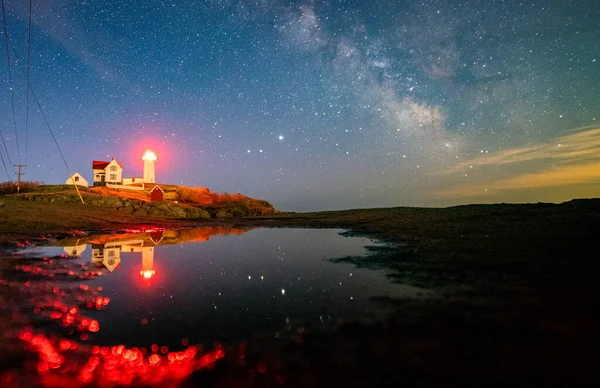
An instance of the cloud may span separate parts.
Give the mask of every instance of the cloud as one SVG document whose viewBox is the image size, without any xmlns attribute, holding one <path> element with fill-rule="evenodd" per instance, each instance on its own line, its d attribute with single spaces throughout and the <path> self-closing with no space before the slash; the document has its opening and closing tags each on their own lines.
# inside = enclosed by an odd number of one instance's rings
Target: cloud
<svg viewBox="0 0 600 388">
<path fill-rule="evenodd" d="M 555 137 L 543 143 L 524 147 L 517 147 L 475 157 L 459 162 L 448 168 L 431 173 L 431 175 L 448 175 L 481 167 L 492 166 L 496 167 L 518 163 L 522 163 L 534 161 L 551 161 L 554 163 L 576 163 L 589 161 L 589 159 L 600 158 L 600 128 L 590 127 L 583 127 L 572 130 L 570 135 Z"/>
<path fill-rule="evenodd" d="M 600 162 L 591 162 L 584 165 L 576 165 L 561 167 L 551 168 L 547 170 L 533 173 L 528 173 L 487 183 L 481 183 L 461 185 L 444 189 L 438 189 L 434 190 L 429 193 L 431 198 L 446 199 L 458 199 L 475 198 L 488 196 L 496 198 L 506 192 L 522 192 L 532 189 L 554 189 L 569 186 L 580 186 L 592 184 L 600 185 Z M 573 190 L 570 198 L 578 197 L 576 190 Z"/>
<path fill-rule="evenodd" d="M 444 171 L 435 171 L 429 175 L 440 178 L 472 175 L 481 177 L 470 183 L 458 183 L 442 189 L 435 189 L 429 192 L 431 198 L 446 199 L 473 198 L 485 196 L 493 196 L 497 198 L 509 192 L 524 192 L 535 189 L 545 189 L 549 190 L 570 187 L 580 187 L 592 184 L 600 184 L 600 128 L 578 128 L 575 133 L 554 138 L 542 144 L 505 150 L 460 162 Z M 577 191 L 573 189 L 572 197 L 577 196 Z"/>
</svg>

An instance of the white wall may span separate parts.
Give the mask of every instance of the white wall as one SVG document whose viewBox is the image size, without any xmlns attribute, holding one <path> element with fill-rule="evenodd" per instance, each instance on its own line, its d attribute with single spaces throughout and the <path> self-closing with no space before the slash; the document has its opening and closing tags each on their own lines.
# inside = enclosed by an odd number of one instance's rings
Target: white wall
<svg viewBox="0 0 600 388">
<path fill-rule="evenodd" d="M 106 177 L 105 179 L 106 183 L 118 183 L 118 184 L 122 183 L 122 167 L 119 166 L 116 160 L 113 159 L 107 166 L 105 169 L 106 173 Z"/>
<path fill-rule="evenodd" d="M 110 184 L 106 184 L 106 187 L 111 188 L 122 190 L 136 190 L 140 191 L 144 190 L 144 187 L 142 186 L 132 186 L 120 185 Z"/>
<path fill-rule="evenodd" d="M 84 186 L 87 187 L 88 185 L 88 181 L 83 178 L 79 173 L 72 174 L 76 184 L 80 186 Z M 71 185 L 73 184 L 73 180 L 70 178 L 68 178 L 65 184 Z"/>
<path fill-rule="evenodd" d="M 143 178 L 139 178 L 139 177 L 137 178 L 123 178 L 122 180 L 122 184 L 124 185 L 139 184 L 143 184 Z"/>
</svg>

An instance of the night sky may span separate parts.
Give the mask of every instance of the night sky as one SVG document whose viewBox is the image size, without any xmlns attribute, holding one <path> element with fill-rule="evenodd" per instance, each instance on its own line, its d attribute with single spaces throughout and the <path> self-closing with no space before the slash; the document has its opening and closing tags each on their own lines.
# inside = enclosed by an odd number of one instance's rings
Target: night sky
<svg viewBox="0 0 600 388">
<path fill-rule="evenodd" d="M 124 164 L 123 177 L 142 176 L 142 154 L 146 147 L 158 153 L 157 182 L 205 187 L 217 192 L 238 192 L 270 201 L 280 210 L 308 210 L 411 205 L 442 206 L 464 203 L 562 201 L 577 197 L 600 196 L 600 4 L 599 0 L 487 1 L 390 1 L 175 0 L 171 1 L 33 0 L 30 82 L 71 169 L 92 182 L 91 161 L 116 159 Z M 28 1 L 4 0 L 15 106 L 16 129 L 13 120 L 4 32 L 0 70 L 0 127 L 9 153 L 0 145 L 10 177 L 0 165 L 0 182 L 16 178 L 10 164 L 28 164 L 23 179 L 62 184 L 69 176 L 31 92 L 26 126 L 26 84 Z"/>
</svg>

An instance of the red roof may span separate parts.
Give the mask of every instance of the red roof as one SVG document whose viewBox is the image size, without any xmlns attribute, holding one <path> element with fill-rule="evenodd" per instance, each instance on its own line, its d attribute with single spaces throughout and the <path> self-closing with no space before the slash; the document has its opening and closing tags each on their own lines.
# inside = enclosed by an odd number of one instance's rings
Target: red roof
<svg viewBox="0 0 600 388">
<path fill-rule="evenodd" d="M 92 161 L 92 168 L 95 169 L 104 169 L 112 162 L 100 161 Z M 117 163 L 122 169 L 122 163 L 118 162 Z"/>
</svg>

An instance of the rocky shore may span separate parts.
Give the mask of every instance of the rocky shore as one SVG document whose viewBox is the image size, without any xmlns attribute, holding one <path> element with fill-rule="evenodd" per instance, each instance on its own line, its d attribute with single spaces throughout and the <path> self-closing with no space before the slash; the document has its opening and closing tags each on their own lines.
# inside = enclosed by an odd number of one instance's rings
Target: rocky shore
<svg viewBox="0 0 600 388">
<path fill-rule="evenodd" d="M 224 210 L 214 210 L 212 215 L 208 211 L 196 206 L 184 204 L 179 204 L 175 202 L 151 202 L 130 198 L 114 196 L 83 195 L 85 203 L 93 206 L 116 210 L 120 212 L 137 216 L 145 216 L 168 217 L 194 219 L 230 218 L 234 215 Z M 66 193 L 30 193 L 19 196 L 21 200 L 45 203 L 80 203 L 79 196 Z"/>
</svg>

